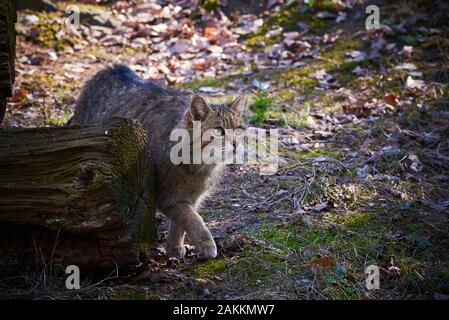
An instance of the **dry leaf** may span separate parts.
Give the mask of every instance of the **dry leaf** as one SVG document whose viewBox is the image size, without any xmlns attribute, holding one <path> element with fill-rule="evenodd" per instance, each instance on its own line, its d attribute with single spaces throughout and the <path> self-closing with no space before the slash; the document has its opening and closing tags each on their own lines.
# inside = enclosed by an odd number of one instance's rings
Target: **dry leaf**
<svg viewBox="0 0 449 320">
<path fill-rule="evenodd" d="M 14 103 L 18 103 L 22 102 L 24 98 L 26 98 L 28 91 L 24 88 L 18 88 L 14 89 L 13 95 L 11 99 L 12 102 Z"/>
<path fill-rule="evenodd" d="M 398 100 L 396 95 L 392 93 L 390 93 L 385 95 L 383 100 L 387 103 L 393 106 L 396 106 L 398 104 Z"/>
<path fill-rule="evenodd" d="M 311 269 L 313 273 L 317 273 L 318 270 L 321 269 L 325 270 L 327 272 L 332 272 L 333 270 L 334 264 L 334 260 L 332 257 L 328 256 L 326 257 L 318 258 L 312 261 L 311 265 Z"/>
</svg>

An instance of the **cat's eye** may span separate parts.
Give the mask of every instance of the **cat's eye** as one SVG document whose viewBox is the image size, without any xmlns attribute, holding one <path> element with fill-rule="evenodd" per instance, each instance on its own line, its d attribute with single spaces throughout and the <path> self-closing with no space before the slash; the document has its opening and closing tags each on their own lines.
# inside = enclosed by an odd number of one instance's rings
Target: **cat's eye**
<svg viewBox="0 0 449 320">
<path fill-rule="evenodd" d="M 236 128 L 234 132 L 235 132 L 236 135 L 242 135 L 244 133 L 244 129 L 241 127 L 237 127 L 239 128 Z"/>
<path fill-rule="evenodd" d="M 214 127 L 213 134 L 216 136 L 223 136 L 224 134 L 225 133 L 223 128 L 219 127 L 215 128 Z"/>
</svg>

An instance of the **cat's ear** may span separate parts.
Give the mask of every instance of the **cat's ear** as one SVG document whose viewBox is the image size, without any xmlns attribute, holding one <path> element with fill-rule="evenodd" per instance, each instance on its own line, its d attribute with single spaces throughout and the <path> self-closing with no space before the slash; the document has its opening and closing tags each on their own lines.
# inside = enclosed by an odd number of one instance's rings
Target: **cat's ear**
<svg viewBox="0 0 449 320">
<path fill-rule="evenodd" d="M 243 113 L 244 107 L 244 101 L 245 103 L 244 95 L 241 95 L 238 97 L 231 103 L 230 108 L 231 109 L 236 111 L 240 113 Z"/>
<path fill-rule="evenodd" d="M 191 121 L 201 121 L 205 119 L 206 117 L 212 110 L 209 105 L 207 101 L 203 96 L 199 95 L 194 95 L 190 103 L 188 114 L 190 118 Z"/>
</svg>

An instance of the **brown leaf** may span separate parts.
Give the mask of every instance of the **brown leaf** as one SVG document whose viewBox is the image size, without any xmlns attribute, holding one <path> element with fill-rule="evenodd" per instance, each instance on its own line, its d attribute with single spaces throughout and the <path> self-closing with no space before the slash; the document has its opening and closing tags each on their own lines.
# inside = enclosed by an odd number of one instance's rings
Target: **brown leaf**
<svg viewBox="0 0 449 320">
<path fill-rule="evenodd" d="M 206 59 L 198 59 L 197 61 L 192 64 L 193 69 L 199 71 L 205 70 L 205 69 L 209 68 L 210 64 L 210 62 L 205 60 Z"/>
<path fill-rule="evenodd" d="M 18 103 L 22 102 L 24 98 L 26 98 L 28 91 L 24 88 L 18 88 L 14 90 L 13 95 L 11 99 L 12 102 L 14 103 Z"/>
<path fill-rule="evenodd" d="M 398 102 L 397 96 L 395 94 L 391 93 L 384 95 L 384 102 L 393 106 L 396 106 Z"/>
<path fill-rule="evenodd" d="M 316 273 L 318 270 L 320 268 L 328 272 L 330 272 L 333 270 L 334 262 L 333 258 L 329 256 L 326 257 L 318 258 L 312 261 L 311 266 L 311 268 L 312 272 Z"/>
<path fill-rule="evenodd" d="M 204 30 L 204 36 L 207 37 L 210 42 L 213 43 L 217 42 L 218 38 L 218 33 L 216 28 L 212 27 L 206 27 Z"/>
</svg>

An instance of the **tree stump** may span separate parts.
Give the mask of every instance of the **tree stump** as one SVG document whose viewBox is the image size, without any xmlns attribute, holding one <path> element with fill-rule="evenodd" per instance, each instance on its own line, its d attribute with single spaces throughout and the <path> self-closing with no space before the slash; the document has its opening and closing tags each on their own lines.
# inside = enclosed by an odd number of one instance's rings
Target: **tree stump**
<svg viewBox="0 0 449 320">
<path fill-rule="evenodd" d="M 155 232 L 155 205 L 152 167 L 147 163 L 147 139 L 143 128 L 137 122 L 123 118 L 113 118 L 106 123 L 91 127 L 74 126 L 70 127 L 20 129 L 0 129 L 0 269 L 33 259 L 50 264 L 76 265 L 85 269 L 95 269 L 120 265 L 131 265 L 139 262 L 139 253 L 150 248 Z"/>
<path fill-rule="evenodd" d="M 15 56 L 16 34 L 14 25 L 17 19 L 16 10 L 16 0 L 0 0 L 0 123 L 2 122 L 6 108 L 6 99 L 12 95 L 12 88 L 15 78 L 15 69 L 14 64 Z"/>
</svg>

